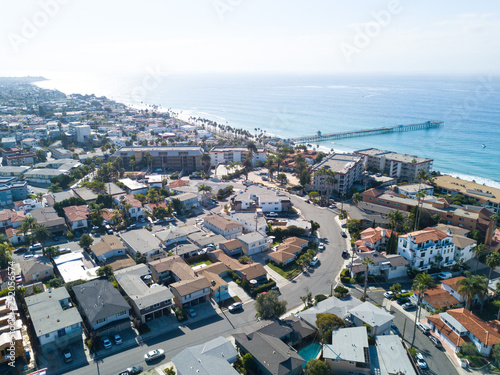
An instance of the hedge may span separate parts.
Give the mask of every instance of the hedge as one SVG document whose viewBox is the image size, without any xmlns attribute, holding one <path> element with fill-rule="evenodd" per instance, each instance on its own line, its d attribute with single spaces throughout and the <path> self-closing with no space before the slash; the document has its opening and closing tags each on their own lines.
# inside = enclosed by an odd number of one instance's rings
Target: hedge
<svg viewBox="0 0 500 375">
<path fill-rule="evenodd" d="M 251 296 L 254 297 L 263 292 L 267 292 L 269 290 L 273 287 L 276 286 L 276 282 L 273 280 L 270 281 L 257 287 L 250 291 Z"/>
</svg>

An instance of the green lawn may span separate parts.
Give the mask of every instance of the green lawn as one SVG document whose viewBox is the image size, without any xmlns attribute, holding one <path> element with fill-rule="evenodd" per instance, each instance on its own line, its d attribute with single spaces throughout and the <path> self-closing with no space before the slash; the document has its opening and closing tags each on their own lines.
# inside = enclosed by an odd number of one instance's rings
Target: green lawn
<svg viewBox="0 0 500 375">
<path fill-rule="evenodd" d="M 207 266 L 212 264 L 213 262 L 209 261 L 211 260 L 205 259 L 204 260 L 200 260 L 196 262 L 193 263 L 189 262 L 188 264 L 192 267 L 193 267 L 203 264 L 207 265 Z"/>
<path fill-rule="evenodd" d="M 297 275 L 301 272 L 301 269 L 294 261 L 282 267 L 276 265 L 272 263 L 268 263 L 267 265 L 273 270 L 281 275 L 287 279 L 291 279 Z"/>
</svg>

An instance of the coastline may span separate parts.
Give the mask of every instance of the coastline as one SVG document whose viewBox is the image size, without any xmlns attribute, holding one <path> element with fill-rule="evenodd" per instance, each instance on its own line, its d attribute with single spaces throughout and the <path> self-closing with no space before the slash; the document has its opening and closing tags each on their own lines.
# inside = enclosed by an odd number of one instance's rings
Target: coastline
<svg viewBox="0 0 500 375">
<path fill-rule="evenodd" d="M 241 128 L 248 131 L 252 134 L 256 134 L 253 128 L 247 124 L 234 123 L 234 125 L 229 124 L 228 118 L 210 113 L 205 111 L 193 109 L 176 109 L 168 108 L 160 104 L 151 104 L 145 100 L 140 103 L 127 103 L 126 101 L 115 99 L 113 95 L 101 95 L 101 90 L 97 90 L 100 96 L 105 96 L 108 100 L 112 100 L 134 110 L 141 110 L 150 109 L 154 107 L 156 111 L 164 113 L 170 113 L 180 120 L 195 125 L 201 125 L 188 117 L 198 117 L 216 122 L 222 125 L 229 125 L 234 128 Z M 456 177 L 468 181 L 474 181 L 483 185 L 500 188 L 500 182 L 484 176 L 475 175 L 462 173 L 458 171 L 449 170 L 441 167 L 437 169 L 441 174 Z M 353 148 L 349 147 L 337 147 L 332 143 L 329 142 L 329 146 L 319 143 L 312 145 L 312 147 L 324 152 L 331 152 L 332 148 L 335 153 L 349 153 L 364 147 Z M 51 81 L 54 81 L 50 79 L 33 82 L 33 84 L 43 89 L 52 90 L 57 90 L 69 95 L 76 93 L 75 90 L 62 90 L 56 87 Z M 268 131 L 273 129 L 266 129 L 265 135 L 282 139 L 287 139 L 282 135 L 276 134 Z M 390 147 L 385 148 L 374 143 L 371 147 L 391 150 Z M 116 95 L 116 97 L 124 97 L 124 95 Z M 407 152 L 410 154 L 416 154 L 409 151 Z M 95 90 L 83 90 L 89 92 Z M 45 87 L 49 86 L 52 88 Z"/>
</svg>

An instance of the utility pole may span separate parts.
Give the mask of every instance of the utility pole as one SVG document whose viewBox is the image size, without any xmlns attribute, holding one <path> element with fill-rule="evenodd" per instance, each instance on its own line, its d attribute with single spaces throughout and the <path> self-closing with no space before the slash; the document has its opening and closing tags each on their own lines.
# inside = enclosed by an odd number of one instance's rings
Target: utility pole
<svg viewBox="0 0 500 375">
<path fill-rule="evenodd" d="M 403 331 L 402 336 L 403 341 L 404 339 L 405 331 L 407 318 L 405 316 Z"/>
</svg>

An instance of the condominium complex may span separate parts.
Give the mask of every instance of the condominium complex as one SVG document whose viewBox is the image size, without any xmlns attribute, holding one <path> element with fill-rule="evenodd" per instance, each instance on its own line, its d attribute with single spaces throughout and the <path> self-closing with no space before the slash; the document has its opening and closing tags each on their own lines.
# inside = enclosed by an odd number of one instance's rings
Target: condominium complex
<svg viewBox="0 0 500 375">
<path fill-rule="evenodd" d="M 213 148 L 209 151 L 211 159 L 211 166 L 214 167 L 218 165 L 219 163 L 227 161 L 228 162 L 240 162 L 244 161 L 249 151 L 246 147 L 222 147 L 218 146 Z M 266 160 L 266 148 L 258 148 L 257 151 L 252 153 L 252 164 L 264 163 Z"/>
<path fill-rule="evenodd" d="M 311 189 L 322 193 L 330 191 L 330 193 L 334 191 L 340 194 L 345 194 L 352 186 L 355 182 L 360 180 L 361 175 L 363 168 L 362 157 L 352 154 L 333 154 L 333 155 L 326 157 L 322 162 L 317 164 L 313 169 L 314 175 Z M 326 173 L 321 173 L 321 170 L 328 170 L 334 173 L 333 181 L 329 179 L 330 176 Z"/>
<path fill-rule="evenodd" d="M 163 171 L 195 171 L 201 169 L 201 157 L 203 153 L 202 148 L 197 146 L 189 147 L 124 147 L 117 151 L 110 157 L 113 162 L 119 156 L 122 160 L 125 168 L 130 168 L 130 157 L 134 155 L 136 165 L 142 161 L 148 152 L 152 157 L 152 169 L 160 169 Z"/>
<path fill-rule="evenodd" d="M 432 169 L 433 159 L 421 158 L 413 155 L 403 154 L 371 148 L 355 151 L 354 153 L 363 157 L 364 169 L 367 170 L 378 170 L 386 174 L 391 177 L 396 177 L 403 181 L 412 181 L 417 179 L 419 169 L 423 169 L 428 174 Z"/>
</svg>

